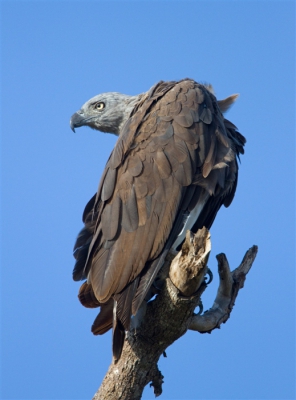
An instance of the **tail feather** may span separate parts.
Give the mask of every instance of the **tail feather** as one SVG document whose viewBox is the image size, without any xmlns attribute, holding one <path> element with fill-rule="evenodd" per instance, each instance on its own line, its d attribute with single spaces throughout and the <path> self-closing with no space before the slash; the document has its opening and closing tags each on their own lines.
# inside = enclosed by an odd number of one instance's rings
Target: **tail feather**
<svg viewBox="0 0 296 400">
<path fill-rule="evenodd" d="M 114 295 L 114 299 L 116 302 L 116 316 L 125 330 L 129 330 L 130 326 L 132 311 L 132 303 L 136 293 L 139 281 L 139 277 L 138 277 L 133 281 L 120 293 Z"/>
<path fill-rule="evenodd" d="M 125 330 L 120 320 L 117 318 L 116 313 L 117 304 L 115 300 L 114 306 L 113 317 L 113 334 L 112 347 L 114 362 L 116 363 L 120 358 L 122 351 L 124 343 L 125 337 Z"/>
<path fill-rule="evenodd" d="M 101 335 L 105 333 L 110 329 L 112 328 L 113 322 L 113 311 L 114 301 L 111 297 L 108 302 L 104 304 L 101 305 L 101 309 L 100 312 L 96 318 L 91 328 L 92 333 L 95 335 Z"/>
<path fill-rule="evenodd" d="M 163 261 L 167 252 L 166 251 L 163 255 L 150 263 L 145 267 L 144 273 L 141 274 L 139 284 L 132 300 L 132 314 L 135 315 L 139 309 L 142 303 L 146 297 L 152 284 L 156 277 L 163 263 Z"/>
</svg>

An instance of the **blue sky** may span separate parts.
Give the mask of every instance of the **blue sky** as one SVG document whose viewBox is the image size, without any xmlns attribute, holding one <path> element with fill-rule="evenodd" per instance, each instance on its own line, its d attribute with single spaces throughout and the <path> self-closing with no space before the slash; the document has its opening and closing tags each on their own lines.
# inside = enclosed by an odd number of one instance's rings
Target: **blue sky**
<svg viewBox="0 0 296 400">
<path fill-rule="evenodd" d="M 74 134 L 69 128 L 69 117 L 90 97 L 105 91 L 117 91 L 128 94 L 137 94 L 146 91 L 159 80 L 176 80 L 186 77 L 213 84 L 218 98 L 240 92 L 240 98 L 227 115 L 247 138 L 246 153 L 242 158 L 237 194 L 230 208 L 221 210 L 211 230 L 212 250 L 209 265 L 214 273 L 214 280 L 203 297 L 205 310 L 212 305 L 218 284 L 216 254 L 225 252 L 233 269 L 239 264 L 246 250 L 254 244 L 259 245 L 259 253 L 228 322 L 210 335 L 189 332 L 167 350 L 167 357 L 160 360 L 159 366 L 165 378 L 162 399 L 293 399 L 295 395 L 295 261 L 294 257 L 295 235 L 294 149 L 295 137 L 295 3 L 291 1 L 60 1 L 10 1 L 1 1 L 1 57 L 2 241 L 1 279 L 2 399 L 90 399 L 100 385 L 111 360 L 111 336 L 94 337 L 89 330 L 97 311 L 83 308 L 77 300 L 78 284 L 72 281 L 72 249 L 76 235 L 82 226 L 81 217 L 84 206 L 95 192 L 106 161 L 116 141 L 114 136 L 82 128 Z M 147 386 L 142 399 L 154 399 L 152 389 Z"/>
</svg>

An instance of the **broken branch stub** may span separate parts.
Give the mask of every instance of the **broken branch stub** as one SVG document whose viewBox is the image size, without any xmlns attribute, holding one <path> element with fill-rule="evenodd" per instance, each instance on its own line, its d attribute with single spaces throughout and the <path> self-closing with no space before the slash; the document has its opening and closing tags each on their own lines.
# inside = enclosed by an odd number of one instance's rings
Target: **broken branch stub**
<svg viewBox="0 0 296 400">
<path fill-rule="evenodd" d="M 204 279 L 207 272 L 207 263 L 211 249 L 210 232 L 204 227 L 195 234 L 195 235 L 188 230 L 186 234 L 186 238 L 181 250 L 173 260 L 170 267 L 169 276 L 172 282 L 183 296 L 192 296 L 197 291 Z"/>
</svg>

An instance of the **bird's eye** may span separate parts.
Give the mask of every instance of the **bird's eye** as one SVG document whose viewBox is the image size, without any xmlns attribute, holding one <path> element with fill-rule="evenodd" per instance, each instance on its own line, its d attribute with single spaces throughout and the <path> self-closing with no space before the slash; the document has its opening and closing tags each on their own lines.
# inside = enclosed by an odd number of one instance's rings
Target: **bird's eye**
<svg viewBox="0 0 296 400">
<path fill-rule="evenodd" d="M 98 110 L 103 110 L 105 106 L 106 105 L 102 102 L 99 102 L 95 104 L 95 109 Z"/>
</svg>

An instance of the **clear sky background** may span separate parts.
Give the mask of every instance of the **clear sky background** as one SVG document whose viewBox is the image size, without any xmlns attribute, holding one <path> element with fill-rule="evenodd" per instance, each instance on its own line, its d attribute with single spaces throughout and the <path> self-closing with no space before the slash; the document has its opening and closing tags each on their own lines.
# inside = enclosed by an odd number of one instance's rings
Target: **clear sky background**
<svg viewBox="0 0 296 400">
<path fill-rule="evenodd" d="M 218 98 L 240 92 L 240 98 L 227 115 L 247 138 L 246 153 L 242 158 L 237 194 L 231 207 L 220 211 L 212 229 L 212 250 L 209 265 L 215 275 L 203 298 L 205 309 L 211 307 L 218 285 L 216 254 L 226 252 L 232 269 L 237 267 L 248 248 L 255 244 L 259 246 L 259 253 L 228 322 L 210 335 L 189 332 L 167 350 L 167 357 L 160 360 L 159 367 L 164 376 L 163 399 L 295 399 L 295 387 L 295 295 L 294 225 L 295 221 L 294 173 L 295 113 L 295 3 L 291 1 L 58 1 L 10 1 L 1 1 L 2 83 L 1 89 L 2 209 L 2 258 L 1 279 L 2 399 L 91 399 L 102 381 L 111 360 L 111 334 L 95 338 L 89 330 L 97 311 L 83 308 L 77 300 L 79 284 L 72 281 L 72 248 L 77 234 L 82 226 L 81 217 L 85 204 L 95 192 L 106 161 L 117 138 L 82 127 L 74 135 L 69 126 L 70 116 L 90 97 L 105 91 L 117 91 L 128 94 L 143 93 L 159 80 L 176 80 L 186 77 L 213 84 Z M 152 388 L 146 387 L 142 399 L 154 399 Z"/>
</svg>

